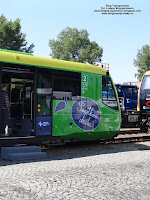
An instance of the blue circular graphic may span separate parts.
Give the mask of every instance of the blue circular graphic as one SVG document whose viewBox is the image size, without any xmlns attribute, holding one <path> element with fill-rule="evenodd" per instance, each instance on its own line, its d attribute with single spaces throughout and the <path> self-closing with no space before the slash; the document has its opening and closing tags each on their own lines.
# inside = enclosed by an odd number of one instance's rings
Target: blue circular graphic
<svg viewBox="0 0 150 200">
<path fill-rule="evenodd" d="M 100 111 L 98 105 L 97 106 L 96 102 L 89 98 L 80 98 L 73 104 L 72 109 L 72 118 L 75 124 L 80 128 L 84 130 L 90 131 L 88 130 L 93 130 L 99 125 L 100 121 Z"/>
</svg>

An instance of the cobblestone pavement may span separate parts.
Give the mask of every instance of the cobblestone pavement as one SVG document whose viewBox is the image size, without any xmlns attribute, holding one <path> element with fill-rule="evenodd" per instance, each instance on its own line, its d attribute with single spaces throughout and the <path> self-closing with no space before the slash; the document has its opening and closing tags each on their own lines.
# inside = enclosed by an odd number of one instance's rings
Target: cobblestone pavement
<svg viewBox="0 0 150 200">
<path fill-rule="evenodd" d="M 110 200 L 145 200 L 150 199 L 150 142 L 138 142 L 140 143 L 120 144 L 81 144 L 53 147 L 47 150 L 48 154 L 48 158 L 45 160 L 36 160 L 20 162 L 16 162 L 0 160 L 0 200 L 7 200 L 11 199 L 28 200 L 28 199 L 35 200 L 43 199 L 50 200 L 64 200 L 62 199 L 71 200 L 93 200 L 97 199 Z"/>
</svg>

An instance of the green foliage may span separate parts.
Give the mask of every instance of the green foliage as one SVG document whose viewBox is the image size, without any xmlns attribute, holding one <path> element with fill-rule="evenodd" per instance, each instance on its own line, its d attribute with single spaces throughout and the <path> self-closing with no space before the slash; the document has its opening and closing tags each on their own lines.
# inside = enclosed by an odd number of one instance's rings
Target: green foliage
<svg viewBox="0 0 150 200">
<path fill-rule="evenodd" d="M 16 19 L 13 23 L 11 20 L 9 21 L 6 19 L 4 15 L 1 15 L 0 18 L 0 48 L 10 50 L 12 50 L 24 52 L 33 53 L 34 44 L 31 44 L 28 48 L 27 46 L 28 42 L 26 40 L 26 34 L 22 33 L 21 30 L 20 19 Z"/>
<path fill-rule="evenodd" d="M 49 55 L 53 57 L 52 58 L 70 61 L 86 63 L 85 62 L 92 64 L 96 62 L 101 62 L 102 52 L 103 54 L 103 49 L 95 42 L 90 42 L 89 37 L 88 39 L 89 34 L 88 34 L 87 30 L 83 30 L 79 31 L 75 28 L 71 28 L 67 27 L 66 29 L 62 30 L 58 36 L 57 35 L 57 40 L 49 40 L 49 45 L 51 49 L 52 53 Z"/>
<path fill-rule="evenodd" d="M 149 45 L 145 45 L 139 50 L 138 51 L 136 58 L 135 60 L 134 58 L 134 64 L 138 69 L 137 71 L 139 72 L 135 74 L 135 77 L 139 78 L 137 79 L 140 80 L 141 80 L 142 77 L 145 72 L 150 70 L 150 47 Z"/>
</svg>

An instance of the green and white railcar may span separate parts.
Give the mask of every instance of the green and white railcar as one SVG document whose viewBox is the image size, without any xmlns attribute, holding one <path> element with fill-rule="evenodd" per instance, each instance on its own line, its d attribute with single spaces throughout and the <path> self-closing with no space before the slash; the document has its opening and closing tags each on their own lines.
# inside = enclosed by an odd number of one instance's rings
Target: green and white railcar
<svg viewBox="0 0 150 200">
<path fill-rule="evenodd" d="M 47 144 L 71 141 L 83 141 L 107 139 L 112 139 L 120 129 L 121 119 L 119 104 L 117 95 L 114 84 L 111 77 L 106 70 L 98 66 L 90 65 L 74 62 L 38 57 L 32 55 L 14 51 L 0 50 L 0 85 L 7 84 L 9 89 L 10 108 L 9 119 L 9 136 L 6 137 L 1 135 L 0 140 L 0 145 L 5 145 L 8 143 L 47 143 Z"/>
</svg>

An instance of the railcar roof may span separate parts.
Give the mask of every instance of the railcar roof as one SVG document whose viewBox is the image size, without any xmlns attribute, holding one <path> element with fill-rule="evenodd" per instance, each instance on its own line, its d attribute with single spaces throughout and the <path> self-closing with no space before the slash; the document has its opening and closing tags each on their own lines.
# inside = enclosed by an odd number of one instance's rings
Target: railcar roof
<svg viewBox="0 0 150 200">
<path fill-rule="evenodd" d="M 50 68 L 54 69 L 67 70 L 83 72 L 87 72 L 99 74 L 106 75 L 106 70 L 98 66 L 91 65 L 87 64 L 80 63 L 67 61 L 54 59 L 39 57 L 34 56 L 30 54 L 24 54 L 26 53 L 12 51 L 6 50 L 0 50 L 0 62 L 16 64 L 21 64 L 25 65 Z"/>
<path fill-rule="evenodd" d="M 146 71 L 144 75 L 150 75 L 150 71 L 147 71 L 147 73 Z"/>
</svg>

